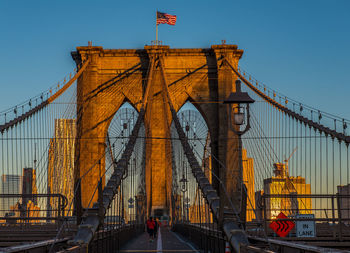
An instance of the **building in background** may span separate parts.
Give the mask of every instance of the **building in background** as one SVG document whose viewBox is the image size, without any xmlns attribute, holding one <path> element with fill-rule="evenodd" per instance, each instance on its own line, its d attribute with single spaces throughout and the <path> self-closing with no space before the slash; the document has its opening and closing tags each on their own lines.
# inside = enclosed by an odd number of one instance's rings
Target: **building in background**
<svg viewBox="0 0 350 253">
<path fill-rule="evenodd" d="M 249 157 L 247 157 L 247 150 L 243 148 L 242 152 L 243 170 L 243 181 L 247 189 L 247 202 L 246 221 L 251 221 L 256 218 L 255 217 L 254 208 L 255 210 L 255 193 L 254 172 L 254 159 Z"/>
<path fill-rule="evenodd" d="M 19 210 L 20 214 L 19 214 L 21 217 L 21 211 L 24 212 L 25 217 L 29 217 L 31 218 L 36 217 L 40 217 L 40 208 L 38 205 L 38 200 L 36 195 L 38 192 L 37 193 L 36 178 L 36 170 L 32 168 L 23 168 L 22 185 L 22 205 L 18 206 L 13 210 Z M 36 222 L 40 222 L 40 220 L 34 220 L 32 219 L 27 222 L 35 223 Z"/>
<path fill-rule="evenodd" d="M 286 164 L 282 163 L 274 163 L 274 174 L 276 175 L 270 178 L 264 179 L 264 194 L 268 195 L 273 194 L 277 194 L 282 196 L 278 197 L 269 197 L 265 199 L 266 207 L 266 218 L 270 219 L 277 217 L 280 212 L 283 212 L 287 216 L 291 215 L 300 214 L 312 214 L 312 205 L 311 198 L 302 198 L 296 197 L 300 194 L 311 194 L 311 185 L 306 183 L 305 178 L 299 176 L 293 177 L 288 176 L 288 169 L 286 169 Z"/>
<path fill-rule="evenodd" d="M 201 195 L 199 189 L 197 189 L 195 199 L 193 204 L 189 206 L 189 219 L 191 223 L 212 223 L 213 221 L 213 216 L 211 212 L 208 210 L 210 209 L 207 204 L 204 198 L 203 199 Z"/>
<path fill-rule="evenodd" d="M 1 211 L 1 215 L 3 216 L 20 217 L 24 218 L 33 217 L 40 217 L 40 208 L 38 207 L 37 198 L 36 176 L 35 169 L 31 168 L 23 168 L 23 172 L 22 176 L 16 175 L 2 175 L 1 182 L 1 194 L 16 194 L 19 196 L 8 198 L 0 198 Z M 26 222 L 33 222 L 33 220 L 29 220 Z"/>
<path fill-rule="evenodd" d="M 37 196 L 34 196 L 37 194 L 36 177 L 36 173 L 35 169 L 31 168 L 23 168 L 22 185 L 22 205 L 27 206 L 29 200 L 35 205 L 37 205 Z"/>
<path fill-rule="evenodd" d="M 255 197 L 256 217 L 256 221 L 258 221 L 262 222 L 263 220 L 263 200 L 262 198 L 263 194 L 263 190 L 260 190 L 255 192 Z"/>
<path fill-rule="evenodd" d="M 58 193 L 63 195 L 67 198 L 68 202 L 65 215 L 71 215 L 73 207 L 70 203 L 72 202 L 74 193 L 74 165 L 75 149 L 76 127 L 76 121 L 73 119 L 55 119 L 55 131 L 54 138 L 50 139 L 48 174 L 48 193 Z M 52 198 L 50 201 L 49 209 L 53 210 L 57 210 L 58 205 L 57 198 Z M 70 206 L 70 212 L 67 211 Z"/>
<path fill-rule="evenodd" d="M 0 190 L 1 194 L 21 194 L 21 176 L 19 175 L 9 175 L 3 174 L 1 177 L 0 186 Z M 12 211 L 11 212 L 11 207 L 15 205 L 19 202 L 19 198 L 0 198 L 0 208 L 1 208 L 0 212 L 1 216 L 9 215 Z"/>
<path fill-rule="evenodd" d="M 341 219 L 350 219 L 350 184 L 343 186 L 341 185 L 337 186 L 337 191 L 338 195 L 340 195 L 344 197 L 339 197 L 339 204 Z M 344 223 L 347 224 L 350 224 L 350 220 L 346 220 L 342 222 Z"/>
</svg>

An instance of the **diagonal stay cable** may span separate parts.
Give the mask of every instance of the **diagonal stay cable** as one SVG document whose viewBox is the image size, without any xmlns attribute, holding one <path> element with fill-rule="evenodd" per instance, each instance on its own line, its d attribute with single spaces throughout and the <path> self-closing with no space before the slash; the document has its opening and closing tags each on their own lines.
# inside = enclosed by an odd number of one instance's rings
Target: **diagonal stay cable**
<svg viewBox="0 0 350 253">
<path fill-rule="evenodd" d="M 27 112 L 6 123 L 2 125 L 0 125 L 0 132 L 3 132 L 8 129 L 25 120 L 32 116 L 39 111 L 51 103 L 68 89 L 78 78 L 83 72 L 89 63 L 89 60 L 86 60 L 83 64 L 81 68 L 79 70 L 63 87 L 50 97 L 38 105 Z"/>
<path fill-rule="evenodd" d="M 103 213 L 105 213 L 118 189 L 126 170 L 133 150 L 135 145 L 138 134 L 144 119 L 145 112 L 143 108 L 140 111 L 137 121 L 133 129 L 132 133 L 124 151 L 121 157 L 118 161 L 112 174 L 107 184 L 104 188 L 103 193 Z M 99 203 L 95 202 L 92 207 L 86 210 L 86 216 L 83 221 L 78 230 L 76 235 L 70 244 L 77 245 L 81 245 L 89 243 L 93 237 L 97 229 L 100 224 L 100 217 L 98 216 L 99 210 Z"/>
<path fill-rule="evenodd" d="M 301 115 L 301 114 L 295 112 L 289 109 L 263 93 L 252 84 L 233 67 L 230 62 L 226 59 L 225 60 L 228 64 L 234 73 L 253 91 L 259 96 L 272 105 L 286 114 L 312 128 L 319 130 L 319 131 L 331 136 L 332 138 L 336 138 L 340 141 L 344 141 L 346 144 L 350 144 L 350 136 L 347 136 L 343 133 L 338 132 L 327 127 Z"/>
<path fill-rule="evenodd" d="M 96 202 L 93 204 L 92 208 L 86 209 L 85 216 L 82 222 L 79 226 L 77 233 L 73 239 L 68 244 L 75 245 L 87 245 L 92 239 L 100 224 L 99 212 L 103 212 L 104 216 L 113 199 L 118 190 L 119 185 L 120 185 L 126 170 L 127 170 L 128 164 L 135 146 L 136 141 L 143 122 L 144 122 L 145 108 L 147 101 L 150 85 L 152 78 L 155 59 L 151 59 L 150 64 L 148 75 L 147 84 L 145 94 L 143 98 L 143 102 L 138 117 L 131 134 L 129 140 L 123 153 L 121 157 L 118 161 L 112 174 L 108 182 L 104 188 L 102 195 L 102 202 L 103 210 L 99 210 L 100 208 L 100 203 Z"/>
<path fill-rule="evenodd" d="M 205 175 L 194 154 L 189 144 L 186 136 L 182 128 L 176 112 L 173 106 L 172 99 L 169 92 L 165 73 L 164 68 L 164 60 L 162 56 L 160 58 L 160 66 L 164 89 L 165 89 L 168 101 L 173 118 L 176 129 L 180 138 L 180 140 L 191 168 L 193 174 L 196 179 L 199 186 L 200 187 L 205 198 L 208 202 L 214 216 L 219 220 L 219 213 L 220 199 L 218 196 L 216 191 L 210 183 L 208 179 Z M 239 223 L 237 219 L 234 215 L 233 209 L 232 211 L 226 214 L 224 218 L 222 227 L 223 231 L 232 247 L 236 252 L 240 252 L 241 246 L 245 245 L 249 245 L 247 237 L 245 233 L 240 227 Z"/>
</svg>

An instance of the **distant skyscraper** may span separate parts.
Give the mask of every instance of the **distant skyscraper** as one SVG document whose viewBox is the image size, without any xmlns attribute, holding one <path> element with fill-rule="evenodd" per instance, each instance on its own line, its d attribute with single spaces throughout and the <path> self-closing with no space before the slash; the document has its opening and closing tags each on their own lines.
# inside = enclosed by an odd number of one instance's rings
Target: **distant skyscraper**
<svg viewBox="0 0 350 253">
<path fill-rule="evenodd" d="M 9 175 L 3 174 L 1 177 L 1 183 L 0 188 L 1 194 L 21 194 L 21 176 L 17 175 Z M 19 198 L 0 198 L 1 217 L 2 216 L 6 215 L 5 214 L 10 212 L 11 206 L 14 206 L 18 201 L 19 203 Z"/>
<path fill-rule="evenodd" d="M 36 179 L 36 174 L 35 169 L 31 168 L 23 168 L 23 172 L 22 189 L 22 193 L 24 196 L 24 194 L 28 195 L 37 194 Z M 23 196 L 22 199 L 22 205 L 27 206 L 28 201 L 30 200 L 35 204 L 33 205 L 37 205 L 37 200 L 36 196 L 32 196 L 26 197 Z"/>
<path fill-rule="evenodd" d="M 54 138 L 50 140 L 49 156 L 48 177 L 48 193 L 59 193 L 67 197 L 69 204 L 73 200 L 74 190 L 74 160 L 76 129 L 76 121 L 73 119 L 55 119 L 55 134 Z M 57 198 L 53 198 L 50 202 L 52 209 L 57 209 Z"/>
<path fill-rule="evenodd" d="M 273 164 L 275 168 L 274 172 L 275 176 L 270 178 L 264 179 L 264 194 L 273 194 L 284 195 L 287 197 L 280 197 L 276 198 L 272 197 L 266 199 L 266 218 L 276 218 L 281 211 L 286 215 L 293 215 L 298 213 L 303 214 L 310 214 L 312 206 L 311 198 L 303 198 L 295 197 L 295 195 L 302 194 L 311 194 L 311 185 L 306 183 L 305 178 L 299 176 L 297 177 L 289 177 L 286 168 L 286 164 L 282 163 Z"/>
<path fill-rule="evenodd" d="M 247 202 L 246 221 L 251 221 L 256 218 L 255 217 L 254 208 L 255 210 L 255 193 L 254 172 L 254 159 L 249 157 L 247 157 L 247 150 L 243 148 L 242 152 L 243 170 L 243 181 L 246 186 L 247 190 Z"/>
</svg>

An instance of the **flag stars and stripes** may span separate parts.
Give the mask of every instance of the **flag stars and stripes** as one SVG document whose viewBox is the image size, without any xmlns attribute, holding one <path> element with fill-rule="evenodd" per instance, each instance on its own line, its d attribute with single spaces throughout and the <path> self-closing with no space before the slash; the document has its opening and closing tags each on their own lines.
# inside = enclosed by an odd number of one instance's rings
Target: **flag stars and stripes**
<svg viewBox="0 0 350 253">
<path fill-rule="evenodd" d="M 158 12 L 157 13 L 157 20 L 156 24 L 158 25 L 159 24 L 164 24 L 175 25 L 176 21 L 176 15 L 171 15 L 166 13 Z"/>
</svg>

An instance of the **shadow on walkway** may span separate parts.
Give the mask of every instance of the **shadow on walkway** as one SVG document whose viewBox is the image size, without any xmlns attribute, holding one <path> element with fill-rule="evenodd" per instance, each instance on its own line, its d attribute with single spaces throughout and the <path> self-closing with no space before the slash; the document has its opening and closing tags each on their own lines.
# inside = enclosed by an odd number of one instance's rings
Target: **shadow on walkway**
<svg viewBox="0 0 350 253">
<path fill-rule="evenodd" d="M 149 237 L 146 232 L 135 238 L 129 242 L 118 252 L 123 253 L 139 253 L 156 252 L 160 253 L 162 252 L 166 253 L 170 252 L 189 253 L 200 253 L 201 251 L 197 249 L 186 240 L 179 235 L 169 230 L 169 228 L 161 227 L 158 233 L 158 237 L 152 242 L 149 241 Z"/>
</svg>

